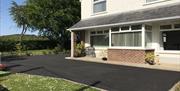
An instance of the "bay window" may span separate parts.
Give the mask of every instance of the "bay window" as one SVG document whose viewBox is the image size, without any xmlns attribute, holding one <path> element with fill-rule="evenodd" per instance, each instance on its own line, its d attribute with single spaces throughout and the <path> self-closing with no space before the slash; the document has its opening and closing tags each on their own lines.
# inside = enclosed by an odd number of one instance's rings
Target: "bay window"
<svg viewBox="0 0 180 91">
<path fill-rule="evenodd" d="M 105 30 L 91 31 L 90 36 L 90 42 L 91 46 L 98 46 L 102 47 L 104 46 L 108 47 L 108 46 L 113 48 L 114 47 L 119 47 L 136 48 L 151 48 L 152 40 L 152 26 L 148 25 L 138 24 L 134 25 L 129 25 L 112 27 L 110 30 Z"/>
</svg>

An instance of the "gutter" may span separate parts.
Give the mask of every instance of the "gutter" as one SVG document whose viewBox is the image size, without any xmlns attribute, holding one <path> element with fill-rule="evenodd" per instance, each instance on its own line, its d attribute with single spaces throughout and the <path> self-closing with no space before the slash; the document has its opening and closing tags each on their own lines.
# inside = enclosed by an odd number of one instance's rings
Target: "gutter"
<svg viewBox="0 0 180 91">
<path fill-rule="evenodd" d="M 167 17 L 163 18 L 151 19 L 146 20 L 134 21 L 129 22 L 117 23 L 111 24 L 101 25 L 93 26 L 85 27 L 75 28 L 71 28 L 67 29 L 68 31 L 79 30 L 89 29 L 98 28 L 108 27 L 117 26 L 131 24 L 144 23 L 155 22 L 160 21 L 171 20 L 176 19 L 180 19 L 180 16 L 174 16 L 172 17 Z"/>
</svg>

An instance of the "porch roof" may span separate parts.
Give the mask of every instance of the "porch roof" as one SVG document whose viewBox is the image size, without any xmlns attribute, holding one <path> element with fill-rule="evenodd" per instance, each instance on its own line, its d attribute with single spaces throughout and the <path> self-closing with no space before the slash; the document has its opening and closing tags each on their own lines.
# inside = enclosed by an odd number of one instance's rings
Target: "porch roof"
<svg viewBox="0 0 180 91">
<path fill-rule="evenodd" d="M 80 21 L 70 28 L 67 30 L 80 30 L 96 28 L 104 27 L 108 27 L 121 25 L 128 24 L 139 23 L 152 22 L 165 20 L 176 19 L 180 19 L 180 3 L 174 5 L 164 6 L 146 9 L 135 11 L 123 13 L 108 15 L 99 17 L 89 18 L 91 19 L 82 20 Z"/>
</svg>

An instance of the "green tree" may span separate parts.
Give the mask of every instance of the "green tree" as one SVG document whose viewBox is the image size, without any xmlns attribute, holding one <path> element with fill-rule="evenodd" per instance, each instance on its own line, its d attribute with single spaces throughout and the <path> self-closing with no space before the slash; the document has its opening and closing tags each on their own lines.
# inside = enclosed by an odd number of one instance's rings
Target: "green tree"
<svg viewBox="0 0 180 91">
<path fill-rule="evenodd" d="M 22 41 L 22 38 L 23 36 L 26 32 L 29 26 L 27 17 L 27 13 L 25 12 L 27 12 L 26 7 L 25 5 L 18 5 L 16 2 L 12 1 L 12 7 L 10 9 L 10 14 L 15 22 L 19 28 L 22 28 L 21 36 L 20 37 L 20 41 Z"/>
<path fill-rule="evenodd" d="M 25 20 L 24 18 L 21 20 L 18 19 L 16 23 L 21 26 L 23 22 L 24 25 L 24 20 L 27 21 L 27 26 L 31 28 L 31 31 L 39 31 L 39 34 L 42 35 L 47 36 L 49 39 L 57 41 L 61 47 L 65 48 L 69 47 L 68 42 L 70 39 L 70 34 L 66 29 L 68 28 L 80 20 L 80 4 L 79 0 L 27 0 L 25 4 L 21 6 L 27 8 L 22 10 L 26 13 L 25 16 Z M 14 13 L 11 15 L 16 16 Z M 16 13 L 19 14 L 18 12 Z M 15 18 L 14 20 L 16 21 Z M 13 6 L 15 6 L 14 4 Z M 20 15 L 16 15 L 18 16 Z"/>
</svg>

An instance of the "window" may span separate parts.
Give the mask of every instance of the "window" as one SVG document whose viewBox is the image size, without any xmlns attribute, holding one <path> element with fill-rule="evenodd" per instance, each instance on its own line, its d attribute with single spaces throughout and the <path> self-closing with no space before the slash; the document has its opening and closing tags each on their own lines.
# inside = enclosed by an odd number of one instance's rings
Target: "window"
<svg viewBox="0 0 180 91">
<path fill-rule="evenodd" d="M 111 30 L 112 32 L 116 32 L 119 31 L 119 27 L 112 27 Z"/>
<path fill-rule="evenodd" d="M 122 28 L 121 26 L 121 31 L 124 31 L 129 30 L 129 26 L 123 26 Z"/>
<path fill-rule="evenodd" d="M 152 37 L 152 32 L 146 31 L 145 36 L 145 44 L 147 48 L 150 48 L 151 47 Z"/>
<path fill-rule="evenodd" d="M 102 31 L 97 31 L 95 32 L 97 33 L 93 33 L 96 31 L 94 31 L 91 32 L 90 41 L 91 46 L 109 46 L 109 33 L 108 35 L 109 31 L 110 30 L 103 30 L 105 31 L 100 30 Z"/>
<path fill-rule="evenodd" d="M 91 34 L 96 34 L 96 32 L 94 31 L 92 31 Z"/>
<path fill-rule="evenodd" d="M 109 38 L 108 34 L 106 35 L 94 35 L 90 37 L 91 42 L 91 46 L 108 46 L 109 44 Z"/>
<path fill-rule="evenodd" d="M 97 34 L 103 34 L 103 31 L 97 31 Z"/>
<path fill-rule="evenodd" d="M 146 0 L 146 3 L 157 1 L 159 0 Z"/>
<path fill-rule="evenodd" d="M 109 33 L 109 30 L 104 30 L 104 33 Z"/>
<path fill-rule="evenodd" d="M 94 0 L 93 7 L 93 13 L 97 13 L 101 12 L 106 11 L 106 0 Z"/>
<path fill-rule="evenodd" d="M 152 30 L 152 26 L 148 25 L 145 25 L 145 30 Z"/>
<path fill-rule="evenodd" d="M 172 29 L 172 25 L 162 25 L 161 24 L 160 29 Z"/>
<path fill-rule="evenodd" d="M 112 46 L 121 46 L 136 47 L 140 47 L 141 45 L 142 38 L 141 37 L 141 32 L 128 32 L 126 33 L 113 33 L 112 36 Z"/>
<path fill-rule="evenodd" d="M 142 25 L 132 25 L 131 28 L 131 30 L 141 30 L 142 29 Z"/>
<path fill-rule="evenodd" d="M 174 24 L 174 28 L 177 29 L 175 28 L 180 28 L 180 24 Z"/>
</svg>

